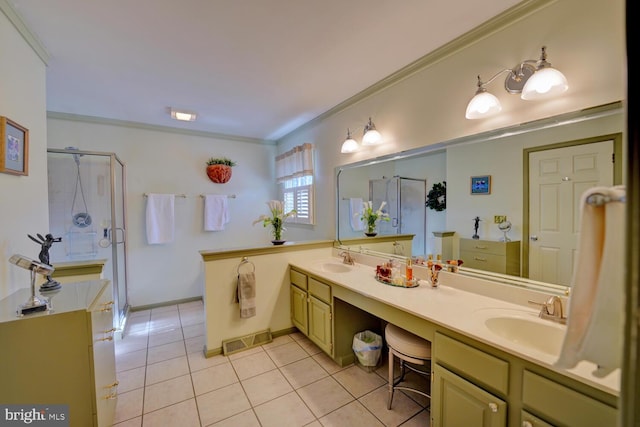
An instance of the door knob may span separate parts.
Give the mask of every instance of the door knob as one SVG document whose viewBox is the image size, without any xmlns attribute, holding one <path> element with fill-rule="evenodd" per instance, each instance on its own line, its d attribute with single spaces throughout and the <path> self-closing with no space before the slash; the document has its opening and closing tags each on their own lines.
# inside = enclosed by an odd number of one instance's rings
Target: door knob
<svg viewBox="0 0 640 427">
<path fill-rule="evenodd" d="M 531 241 L 537 241 L 538 239 L 539 238 L 535 235 L 532 235 L 530 238 Z"/>
</svg>

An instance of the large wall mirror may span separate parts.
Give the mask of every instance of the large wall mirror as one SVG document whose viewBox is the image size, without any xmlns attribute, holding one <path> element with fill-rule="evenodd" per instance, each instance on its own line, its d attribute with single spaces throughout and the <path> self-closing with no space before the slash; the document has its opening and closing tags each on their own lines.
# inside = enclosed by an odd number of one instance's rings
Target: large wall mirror
<svg viewBox="0 0 640 427">
<path fill-rule="evenodd" d="M 385 200 L 392 220 L 379 227 L 378 236 L 371 239 L 372 243 L 381 236 L 414 234 L 410 255 L 425 257 L 429 254 L 467 258 L 474 269 L 507 274 L 546 283 L 569 287 L 577 237 L 581 193 L 592 186 L 622 184 L 625 152 L 622 143 L 625 118 L 622 103 L 617 102 L 555 117 L 432 145 L 422 148 L 337 167 L 337 239 L 340 243 L 365 237 L 354 219 L 355 202 L 372 200 L 375 209 Z M 446 209 L 439 211 L 425 207 L 425 197 L 436 183 L 446 183 Z M 500 253 L 499 264 L 510 258 L 504 271 L 492 264 L 484 268 L 481 261 L 473 263 L 475 246 Z M 504 230 L 504 219 L 510 223 L 509 231 Z"/>
</svg>

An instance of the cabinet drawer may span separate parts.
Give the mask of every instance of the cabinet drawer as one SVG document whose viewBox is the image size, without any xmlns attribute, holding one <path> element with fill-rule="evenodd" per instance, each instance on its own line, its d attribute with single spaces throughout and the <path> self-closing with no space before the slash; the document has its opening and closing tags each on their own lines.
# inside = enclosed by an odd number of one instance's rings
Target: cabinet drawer
<svg viewBox="0 0 640 427">
<path fill-rule="evenodd" d="M 506 255 L 506 246 L 505 242 L 493 241 L 482 240 L 464 239 L 460 239 L 460 251 L 468 251 L 499 255 Z"/>
<path fill-rule="evenodd" d="M 503 273 L 506 271 L 505 265 L 506 263 L 506 257 L 503 255 L 497 255 L 489 253 L 485 253 L 465 251 L 460 251 L 460 257 L 464 262 L 464 266 L 466 267 Z"/>
<path fill-rule="evenodd" d="M 330 304 L 331 300 L 331 289 L 329 285 L 323 283 L 311 278 L 308 279 L 309 287 L 309 292 L 316 297 L 321 300 Z"/>
<path fill-rule="evenodd" d="M 554 427 L 554 426 L 527 412 L 523 410 L 521 413 L 521 426 L 524 427 Z"/>
<path fill-rule="evenodd" d="M 486 353 L 468 345 L 448 337 L 440 333 L 436 333 L 435 337 L 434 350 L 437 362 L 460 374 L 465 377 L 475 380 L 490 388 L 504 395 L 508 395 L 508 382 L 509 366 L 508 362 Z"/>
<path fill-rule="evenodd" d="M 291 283 L 295 284 L 295 285 L 304 290 L 307 290 L 307 276 L 304 274 L 292 269 L 290 269 L 290 279 Z"/>
<path fill-rule="evenodd" d="M 523 406 L 532 412 L 537 414 L 553 424 L 577 426 L 615 426 L 617 421 L 617 409 L 541 376 L 525 370 L 523 376 Z"/>
</svg>

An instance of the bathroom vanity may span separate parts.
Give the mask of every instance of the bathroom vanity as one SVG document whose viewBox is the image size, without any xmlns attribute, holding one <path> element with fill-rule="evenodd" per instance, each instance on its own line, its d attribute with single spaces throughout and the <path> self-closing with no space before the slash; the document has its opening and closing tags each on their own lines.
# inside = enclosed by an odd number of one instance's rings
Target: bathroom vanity
<svg viewBox="0 0 640 427">
<path fill-rule="evenodd" d="M 90 281 L 64 284 L 61 289 L 45 296 L 50 302 L 51 311 L 17 317 L 16 308 L 30 297 L 30 289 L 21 289 L 0 301 L 0 340 L 2 347 L 0 354 L 0 402 L 7 404 L 31 405 L 36 404 L 61 404 L 68 405 L 69 426 L 82 426 L 107 427 L 112 425 L 117 398 L 117 388 L 113 334 L 113 291 L 111 282 L 104 280 Z"/>
<path fill-rule="evenodd" d="M 456 286 L 456 281 L 462 280 L 458 274 L 442 273 L 442 286 L 433 289 L 423 280 L 418 288 L 404 288 L 385 285 L 375 280 L 373 266 L 357 264 L 352 266 L 341 263 L 340 257 L 322 260 L 290 262 L 291 319 L 298 329 L 338 363 L 343 366 L 353 362 L 352 341 L 354 333 L 367 329 L 380 333 L 383 329 L 381 322 L 390 322 L 430 341 L 433 349 L 431 414 L 433 427 L 459 426 L 473 417 L 473 426 L 611 426 L 616 424 L 619 383 L 619 371 L 602 380 L 591 376 L 594 367 L 585 361 L 571 371 L 553 367 L 557 355 L 553 355 L 554 348 L 528 346 L 495 334 L 485 326 L 486 320 L 497 316 L 521 318 L 543 328 L 551 324 L 549 332 L 562 327 L 538 318 L 536 309 L 512 302 L 472 292 Z M 525 298 L 542 298 L 545 294 L 525 293 Z"/>
</svg>

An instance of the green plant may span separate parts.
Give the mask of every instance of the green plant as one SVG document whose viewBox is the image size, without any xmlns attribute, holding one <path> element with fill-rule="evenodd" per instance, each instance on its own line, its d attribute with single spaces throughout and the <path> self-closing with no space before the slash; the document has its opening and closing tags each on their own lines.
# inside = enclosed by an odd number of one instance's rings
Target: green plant
<svg viewBox="0 0 640 427">
<path fill-rule="evenodd" d="M 272 200 L 266 203 L 268 204 L 271 216 L 263 215 L 253 222 L 253 225 L 262 222 L 264 228 L 269 225 L 273 226 L 272 233 L 274 240 L 282 240 L 282 233 L 285 229 L 283 225 L 286 218 L 293 216 L 297 213 L 296 210 L 292 210 L 287 213 L 284 213 L 284 209 L 283 202 L 276 200 Z"/>
<path fill-rule="evenodd" d="M 379 221 L 390 221 L 389 215 L 382 211 L 387 202 L 383 201 L 378 209 L 374 211 L 372 201 L 368 201 L 363 203 L 363 212 L 359 215 L 361 215 L 360 219 L 365 222 L 366 227 L 368 233 L 374 233 L 376 226 Z"/>
<path fill-rule="evenodd" d="M 225 165 L 232 167 L 236 165 L 237 163 L 228 158 L 224 157 L 216 158 L 211 157 L 207 162 L 207 165 L 214 165 L 218 164 Z"/>
</svg>

